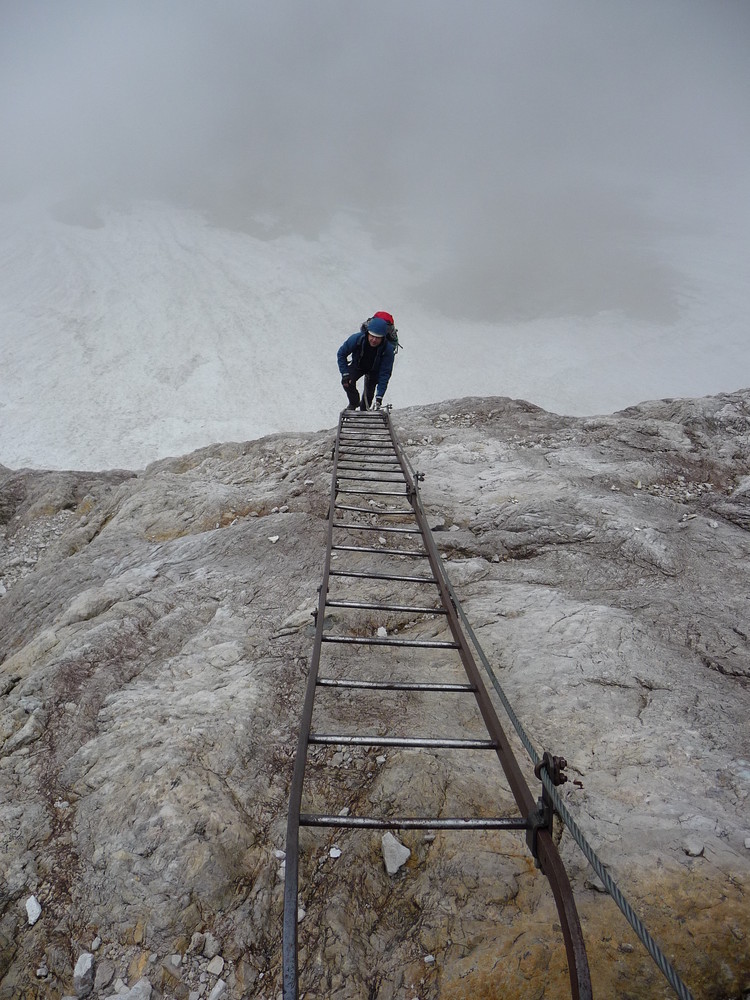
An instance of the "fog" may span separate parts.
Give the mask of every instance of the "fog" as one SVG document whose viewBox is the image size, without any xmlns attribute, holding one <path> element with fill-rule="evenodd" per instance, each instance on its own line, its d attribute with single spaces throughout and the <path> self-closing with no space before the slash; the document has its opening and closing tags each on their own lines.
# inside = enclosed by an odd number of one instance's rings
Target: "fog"
<svg viewBox="0 0 750 1000">
<path fill-rule="evenodd" d="M 412 290 L 416 300 L 457 319 L 508 321 L 611 311 L 663 323 L 678 317 L 681 275 L 659 249 L 661 241 L 744 228 L 750 216 L 746 187 L 750 166 L 750 6 L 743 0 L 557 0 L 470 2 L 386 0 L 364 5 L 346 0 L 275 0 L 71 2 L 5 1 L 0 8 L 0 192 L 5 201 L 43 190 L 66 221 L 95 224 L 96 206 L 152 197 L 203 211 L 218 225 L 256 232 L 261 218 L 269 235 L 291 231 L 315 237 L 339 210 L 355 212 L 384 246 L 410 245 L 426 263 Z"/>
</svg>

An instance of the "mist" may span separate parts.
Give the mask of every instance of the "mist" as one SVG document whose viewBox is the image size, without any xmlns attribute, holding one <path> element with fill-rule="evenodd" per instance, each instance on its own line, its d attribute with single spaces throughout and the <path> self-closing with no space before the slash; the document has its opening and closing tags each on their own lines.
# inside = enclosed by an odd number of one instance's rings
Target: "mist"
<svg viewBox="0 0 750 1000">
<path fill-rule="evenodd" d="M 578 0 L 567 2 L 381 2 L 191 2 L 32 2 L 2 4 L 0 39 L 1 135 L 0 196 L 7 200 L 44 190 L 63 220 L 96 226 L 96 206 L 152 198 L 198 209 L 218 225 L 258 233 L 298 232 L 315 238 L 339 211 L 353 212 L 385 247 L 407 244 L 424 257 L 425 273 L 414 283 L 414 298 L 449 317 L 487 321 L 592 314 L 608 309 L 660 322 L 677 317 L 681 275 L 657 252 L 660 239 L 747 224 L 746 180 L 750 166 L 750 6 L 741 2 Z"/>
</svg>

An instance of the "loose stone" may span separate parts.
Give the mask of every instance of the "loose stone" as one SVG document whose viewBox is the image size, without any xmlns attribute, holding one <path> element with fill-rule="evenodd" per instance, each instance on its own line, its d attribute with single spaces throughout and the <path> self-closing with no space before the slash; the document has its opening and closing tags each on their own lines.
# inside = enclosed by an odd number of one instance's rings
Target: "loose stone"
<svg viewBox="0 0 750 1000">
<path fill-rule="evenodd" d="M 703 855 L 705 848 L 703 842 L 694 837 L 690 837 L 683 842 L 682 849 L 689 857 L 699 857 Z"/>
<path fill-rule="evenodd" d="M 221 956 L 217 955 L 208 963 L 207 970 L 211 975 L 218 976 L 222 973 L 224 966 L 224 961 Z"/>
<path fill-rule="evenodd" d="M 78 959 L 74 971 L 73 983 L 76 994 L 79 998 L 87 997 L 92 992 L 94 984 L 94 956 L 89 952 L 83 952 Z"/>
<path fill-rule="evenodd" d="M 42 910 L 37 898 L 33 895 L 26 900 L 26 908 L 28 923 L 31 927 L 35 924 L 41 915 Z"/>
<path fill-rule="evenodd" d="M 381 844 L 382 853 L 386 869 L 389 875 L 395 874 L 404 865 L 411 855 L 411 851 L 397 840 L 394 835 L 389 832 L 382 837 Z"/>
<path fill-rule="evenodd" d="M 114 963 L 107 959 L 97 964 L 95 976 L 94 987 L 97 992 L 107 987 L 112 981 L 116 971 Z"/>
<path fill-rule="evenodd" d="M 207 958 L 211 959 L 218 955 L 221 949 L 221 944 L 217 938 L 210 932 L 206 934 L 203 949 L 203 955 Z"/>
</svg>

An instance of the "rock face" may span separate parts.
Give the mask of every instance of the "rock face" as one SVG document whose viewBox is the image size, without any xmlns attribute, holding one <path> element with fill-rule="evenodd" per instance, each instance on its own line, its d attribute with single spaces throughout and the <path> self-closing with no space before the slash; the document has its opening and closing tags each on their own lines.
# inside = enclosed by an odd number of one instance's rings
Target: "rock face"
<svg viewBox="0 0 750 1000">
<path fill-rule="evenodd" d="M 141 473 L 0 473 L 0 1000 L 69 995 L 79 954 L 96 949 L 94 997 L 147 987 L 153 996 L 277 997 L 280 989 L 280 940 L 286 807 L 323 558 L 333 434 L 329 432 L 218 446 L 154 464 Z M 537 745 L 568 758 L 570 779 L 562 795 L 609 869 L 698 999 L 738 996 L 750 980 L 749 853 L 750 719 L 750 391 L 704 399 L 652 402 L 606 417 L 566 419 L 508 398 L 458 400 L 394 413 L 394 423 L 415 467 L 426 474 L 422 498 L 460 599 L 516 711 Z M 303 990 L 333 998 L 568 996 L 564 956 L 546 880 L 532 866 L 522 838 L 507 834 L 398 833 L 411 857 L 394 877 L 385 872 L 378 833 L 306 831 L 302 839 L 300 953 Z M 467 808 L 512 811 L 508 792 L 490 761 L 459 765 L 443 750 L 426 755 L 415 777 L 408 750 L 373 756 L 356 750 L 313 756 L 311 796 L 338 811 L 394 804 L 406 815 Z M 577 894 L 597 996 L 653 997 L 669 989 L 613 904 L 595 890 L 597 880 L 567 833 L 560 844 Z M 437 716 L 425 695 L 414 695 L 406 715 L 417 736 L 472 720 Z M 388 632 L 418 627 L 389 613 L 371 624 Z M 375 709 L 374 721 L 399 710 L 385 696 Z M 30 926 L 25 902 L 34 895 L 43 915 Z"/>
</svg>

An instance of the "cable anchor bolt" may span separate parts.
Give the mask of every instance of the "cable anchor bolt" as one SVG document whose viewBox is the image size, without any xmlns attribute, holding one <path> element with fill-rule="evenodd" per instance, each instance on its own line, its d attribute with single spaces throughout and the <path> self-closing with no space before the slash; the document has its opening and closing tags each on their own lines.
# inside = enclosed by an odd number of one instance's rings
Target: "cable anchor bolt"
<svg viewBox="0 0 750 1000">
<path fill-rule="evenodd" d="M 568 777 L 564 772 L 568 765 L 567 760 L 563 757 L 557 756 L 553 756 L 549 751 L 545 751 L 541 760 L 534 768 L 534 773 L 538 780 L 542 780 L 542 771 L 546 771 L 552 783 L 556 787 L 568 781 Z"/>
<path fill-rule="evenodd" d="M 529 814 L 527 818 L 528 825 L 526 838 L 529 849 L 532 854 L 537 868 L 542 869 L 538 851 L 538 835 L 540 830 L 545 830 L 552 836 L 553 829 L 554 810 L 552 800 L 547 789 L 543 783 L 541 796 L 537 801 L 537 809 Z M 554 786 L 558 786 L 566 782 L 569 777 L 563 772 L 567 766 L 566 758 L 552 755 L 546 750 L 541 760 L 534 768 L 535 776 L 542 781 L 542 772 L 546 771 Z"/>
</svg>

